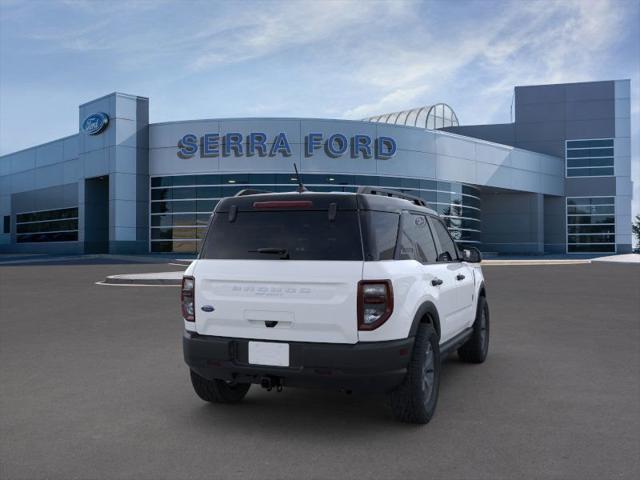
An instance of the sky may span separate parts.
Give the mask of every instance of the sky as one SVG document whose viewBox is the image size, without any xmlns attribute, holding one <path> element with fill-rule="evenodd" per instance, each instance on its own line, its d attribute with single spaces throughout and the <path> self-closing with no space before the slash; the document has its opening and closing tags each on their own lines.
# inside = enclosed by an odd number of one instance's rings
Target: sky
<svg viewBox="0 0 640 480">
<path fill-rule="evenodd" d="M 640 211 L 640 0 L 414 1 L 250 1 L 0 0 L 0 155 L 75 133 L 78 129 L 78 105 L 114 91 L 150 97 L 150 122 L 223 117 L 283 116 L 354 119 L 439 102 L 450 103 L 462 124 L 509 123 L 514 86 L 522 85 L 631 78 L 634 215 Z"/>
</svg>

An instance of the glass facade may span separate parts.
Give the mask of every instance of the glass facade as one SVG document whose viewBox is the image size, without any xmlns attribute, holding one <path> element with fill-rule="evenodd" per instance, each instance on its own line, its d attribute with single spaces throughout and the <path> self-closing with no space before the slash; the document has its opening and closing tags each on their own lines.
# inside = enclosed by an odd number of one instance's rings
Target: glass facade
<svg viewBox="0 0 640 480">
<path fill-rule="evenodd" d="M 616 249 L 615 240 L 615 197 L 567 197 L 567 253 L 615 253 Z"/>
<path fill-rule="evenodd" d="M 570 140 L 566 142 L 566 177 L 585 177 L 610 176 L 614 175 L 614 143 L 613 139 L 594 139 L 590 140 Z"/>
<path fill-rule="evenodd" d="M 78 207 L 58 209 L 20 213 L 16 215 L 16 243 L 50 242 L 78 241 Z"/>
<path fill-rule="evenodd" d="M 266 174 L 226 173 L 216 174 L 152 177 L 151 182 L 150 243 L 152 252 L 196 253 L 205 234 L 211 213 L 220 198 L 232 196 L 242 189 L 253 188 L 275 192 L 289 192 L 295 190 L 298 181 L 294 174 Z M 480 201 L 478 188 L 457 183 L 399 177 L 389 177 L 329 174 L 303 174 L 304 183 L 310 190 L 319 192 L 342 191 L 355 192 L 358 186 L 376 186 L 408 193 L 423 199 L 444 218 L 446 224 L 454 239 L 461 244 L 480 244 Z"/>
</svg>

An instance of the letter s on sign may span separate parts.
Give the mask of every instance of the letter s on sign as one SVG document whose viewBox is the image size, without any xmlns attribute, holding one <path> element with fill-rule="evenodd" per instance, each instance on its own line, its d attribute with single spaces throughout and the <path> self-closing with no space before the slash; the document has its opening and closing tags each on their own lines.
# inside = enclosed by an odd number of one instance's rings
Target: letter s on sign
<svg viewBox="0 0 640 480">
<path fill-rule="evenodd" d="M 185 134 L 182 138 L 178 143 L 179 150 L 178 155 L 181 158 L 189 158 L 193 156 L 197 151 L 198 147 L 197 143 L 198 141 L 197 137 L 193 134 Z"/>
</svg>

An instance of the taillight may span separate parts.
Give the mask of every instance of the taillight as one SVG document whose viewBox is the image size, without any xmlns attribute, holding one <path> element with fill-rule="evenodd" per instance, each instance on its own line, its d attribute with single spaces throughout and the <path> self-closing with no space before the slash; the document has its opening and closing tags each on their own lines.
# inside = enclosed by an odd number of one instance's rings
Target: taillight
<svg viewBox="0 0 640 480">
<path fill-rule="evenodd" d="M 188 276 L 184 276 L 182 280 L 181 295 L 181 308 L 183 317 L 185 321 L 195 322 L 195 278 Z"/>
<path fill-rule="evenodd" d="M 393 295 L 392 284 L 390 280 L 363 280 L 358 283 L 358 330 L 372 330 L 377 328 L 385 322 L 391 315 L 393 311 Z"/>
</svg>

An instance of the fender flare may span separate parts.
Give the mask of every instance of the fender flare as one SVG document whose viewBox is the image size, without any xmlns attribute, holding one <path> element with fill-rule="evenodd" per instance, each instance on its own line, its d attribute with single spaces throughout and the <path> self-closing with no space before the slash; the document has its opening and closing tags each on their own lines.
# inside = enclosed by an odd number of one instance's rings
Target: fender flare
<svg viewBox="0 0 640 480">
<path fill-rule="evenodd" d="M 438 311 L 434 304 L 430 300 L 422 304 L 418 309 L 414 317 L 409 334 L 409 337 L 412 337 L 416 335 L 419 326 L 423 321 L 427 315 L 430 317 L 431 321 L 426 323 L 432 323 L 434 328 L 436 332 L 439 339 L 441 335 L 441 329 Z"/>
<path fill-rule="evenodd" d="M 478 297 L 484 296 L 486 299 L 486 290 L 484 280 L 480 283 L 480 285 L 478 289 Z"/>
</svg>

